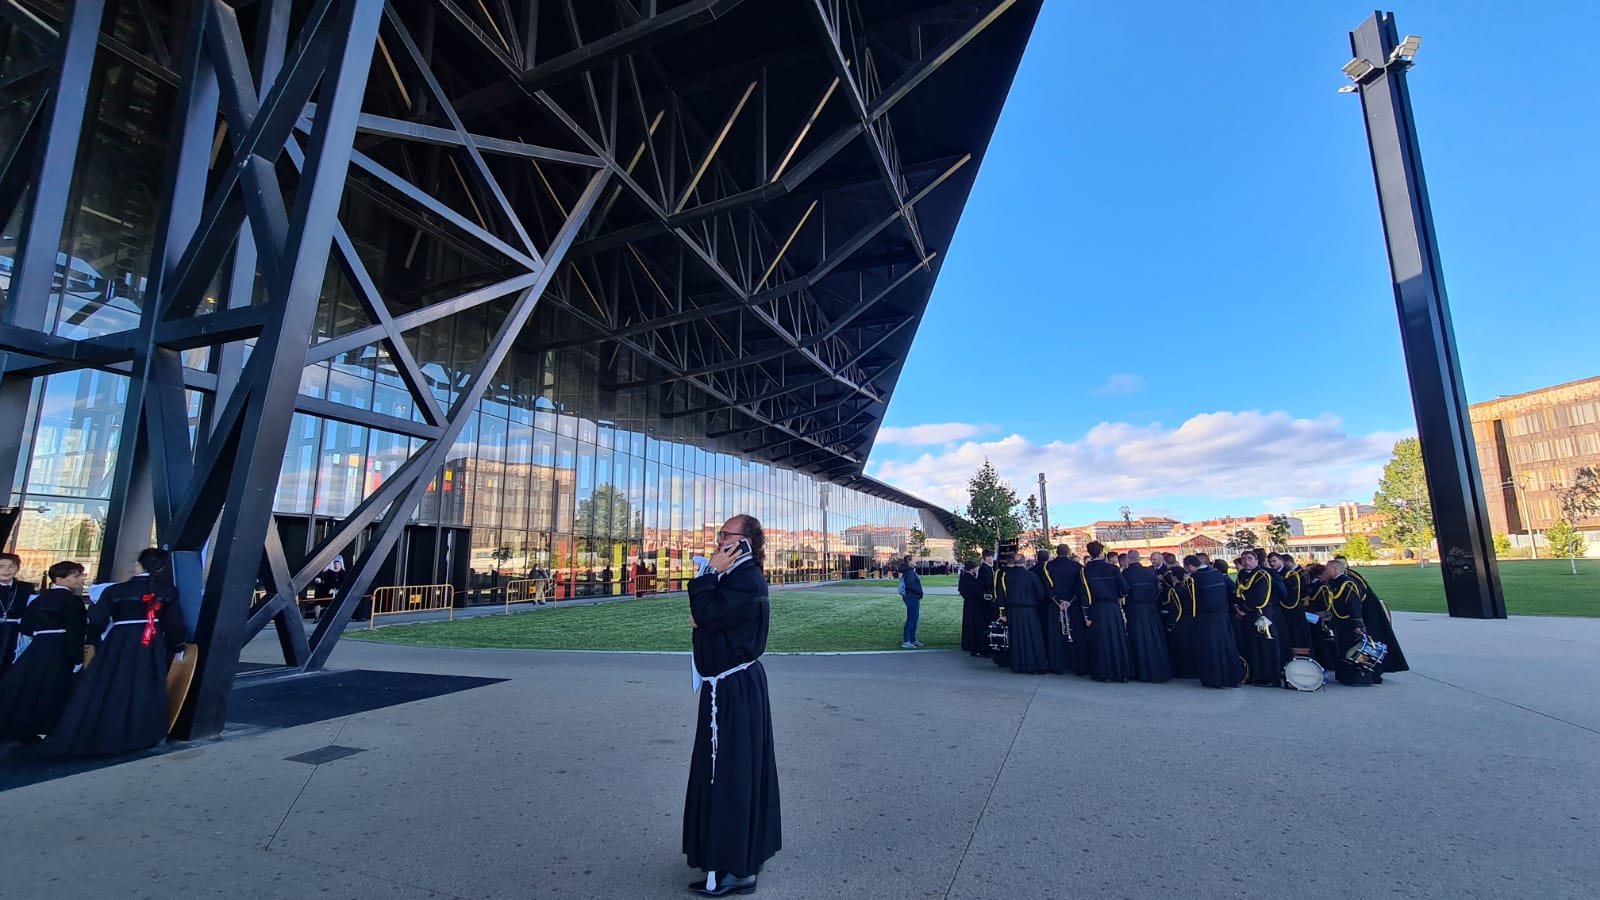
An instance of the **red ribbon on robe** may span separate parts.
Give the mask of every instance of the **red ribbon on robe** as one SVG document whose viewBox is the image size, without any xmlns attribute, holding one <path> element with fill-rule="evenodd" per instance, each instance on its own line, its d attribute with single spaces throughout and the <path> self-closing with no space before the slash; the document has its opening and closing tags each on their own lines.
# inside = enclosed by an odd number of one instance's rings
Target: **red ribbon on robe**
<svg viewBox="0 0 1600 900">
<path fill-rule="evenodd" d="M 141 596 L 146 608 L 146 625 L 142 639 L 143 645 L 149 646 L 157 634 L 156 620 L 162 604 L 155 594 L 146 594 Z"/>
</svg>

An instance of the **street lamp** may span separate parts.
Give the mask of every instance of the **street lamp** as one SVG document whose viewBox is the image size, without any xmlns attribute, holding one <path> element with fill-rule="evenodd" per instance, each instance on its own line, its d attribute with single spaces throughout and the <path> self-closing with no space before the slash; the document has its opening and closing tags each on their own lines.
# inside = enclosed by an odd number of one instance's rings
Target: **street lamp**
<svg viewBox="0 0 1600 900">
<path fill-rule="evenodd" d="M 1526 492 L 1530 478 L 1529 472 L 1521 472 L 1506 480 L 1506 484 L 1512 486 L 1518 497 L 1518 505 L 1529 540 L 1532 558 L 1538 560 L 1536 542 L 1532 526 L 1530 511 L 1526 501 Z"/>
</svg>

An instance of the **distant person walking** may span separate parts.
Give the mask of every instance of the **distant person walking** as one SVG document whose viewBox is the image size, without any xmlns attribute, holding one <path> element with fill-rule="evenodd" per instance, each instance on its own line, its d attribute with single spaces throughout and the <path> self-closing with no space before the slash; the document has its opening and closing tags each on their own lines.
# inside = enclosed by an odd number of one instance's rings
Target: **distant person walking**
<svg viewBox="0 0 1600 900">
<path fill-rule="evenodd" d="M 904 627 L 902 649 L 923 648 L 923 644 L 917 640 L 917 632 L 920 614 L 920 605 L 923 595 L 923 586 L 909 556 L 900 563 L 899 592 L 905 604 L 906 610 L 906 618 Z"/>
</svg>

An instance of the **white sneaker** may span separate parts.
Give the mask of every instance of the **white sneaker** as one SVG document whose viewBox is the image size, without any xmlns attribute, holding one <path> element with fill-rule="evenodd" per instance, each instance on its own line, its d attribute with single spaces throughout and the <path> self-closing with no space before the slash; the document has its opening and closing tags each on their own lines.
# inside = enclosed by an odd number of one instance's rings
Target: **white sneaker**
<svg viewBox="0 0 1600 900">
<path fill-rule="evenodd" d="M 918 645 L 912 642 L 902 642 L 902 649 L 915 649 Z"/>
<path fill-rule="evenodd" d="M 911 645 L 915 648 L 923 648 L 924 644 L 919 641 L 913 641 Z"/>
</svg>

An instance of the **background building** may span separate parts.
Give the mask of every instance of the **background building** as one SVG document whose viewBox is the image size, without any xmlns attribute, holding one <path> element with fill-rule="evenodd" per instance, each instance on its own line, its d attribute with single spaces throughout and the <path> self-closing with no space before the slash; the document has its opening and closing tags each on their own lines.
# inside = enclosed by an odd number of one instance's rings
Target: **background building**
<svg viewBox="0 0 1600 900">
<path fill-rule="evenodd" d="M 1494 532 L 1508 534 L 1517 546 L 1527 546 L 1529 529 L 1538 534 L 1562 516 L 1553 488 L 1570 484 L 1576 468 L 1600 465 L 1600 376 L 1471 405 L 1470 412 L 1476 448 Z M 1592 532 L 1600 527 L 1600 519 L 1574 523 L 1590 533 L 1591 552 L 1600 552 Z"/>
<path fill-rule="evenodd" d="M 1354 530 L 1352 526 L 1357 520 L 1375 513 L 1376 509 L 1373 505 L 1349 501 L 1345 501 L 1334 505 L 1320 504 L 1311 507 L 1291 510 L 1288 515 L 1301 521 L 1304 535 L 1328 536 L 1349 534 Z"/>
</svg>

